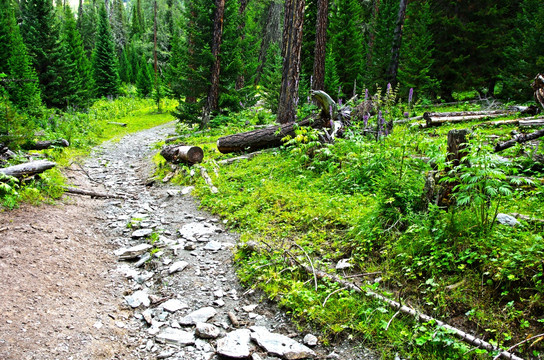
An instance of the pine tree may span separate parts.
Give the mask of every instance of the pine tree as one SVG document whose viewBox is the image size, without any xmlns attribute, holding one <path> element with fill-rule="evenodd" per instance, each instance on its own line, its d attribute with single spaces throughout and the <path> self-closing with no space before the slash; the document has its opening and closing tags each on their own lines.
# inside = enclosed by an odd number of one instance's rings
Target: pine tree
<svg viewBox="0 0 544 360">
<path fill-rule="evenodd" d="M 115 53 L 115 48 L 106 10 L 103 4 L 99 8 L 98 27 L 96 45 L 93 55 L 93 74 L 95 90 L 95 96 L 100 97 L 118 96 L 119 91 L 119 78 L 117 60 Z"/>
<path fill-rule="evenodd" d="M 34 69 L 38 75 L 42 97 L 47 106 L 62 107 L 66 105 L 63 95 L 66 78 L 65 69 L 66 65 L 65 60 L 62 56 L 62 48 L 60 38 L 60 25 L 54 8 L 50 0 L 24 0 L 21 2 L 22 16 L 21 31 L 31 57 Z"/>
<path fill-rule="evenodd" d="M 127 28 L 125 11 L 124 6 L 122 0 L 113 0 L 112 9 L 111 11 L 110 22 L 113 36 L 116 52 L 120 56 L 124 48 L 127 44 L 128 40 Z"/>
<path fill-rule="evenodd" d="M 68 105 L 79 106 L 86 104 L 91 97 L 92 87 L 92 74 L 90 62 L 86 55 L 81 37 L 77 28 L 75 19 L 71 9 L 68 5 L 65 10 L 65 20 L 62 39 L 65 53 L 64 56 L 67 61 L 69 71 L 66 72 L 65 92 L 65 98 Z"/>
<path fill-rule="evenodd" d="M 147 59 L 142 55 L 141 59 L 138 73 L 136 81 L 136 85 L 139 97 L 148 97 L 152 94 L 153 88 L 153 78 L 151 66 L 147 61 Z"/>
<path fill-rule="evenodd" d="M 329 64 L 333 60 L 336 66 L 338 76 L 340 80 L 341 92 L 345 94 L 351 93 L 355 83 L 362 73 L 363 59 L 364 53 L 361 20 L 362 9 L 358 0 L 338 0 L 331 6 L 330 13 L 330 22 L 328 38 L 331 45 L 330 49 L 335 49 L 329 55 L 333 55 L 334 59 L 329 60 Z M 333 94 L 336 94 L 337 90 L 336 88 Z"/>
<path fill-rule="evenodd" d="M 276 113 L 278 109 L 279 91 L 281 84 L 282 72 L 281 74 L 282 66 L 282 62 L 281 51 L 277 43 L 271 43 L 268 48 L 268 52 L 264 67 L 263 68 L 263 73 L 261 79 L 261 83 L 264 91 L 263 96 L 264 97 L 266 106 L 274 113 Z"/>
<path fill-rule="evenodd" d="M 97 12 L 93 2 L 90 0 L 80 1 L 80 7 L 78 10 L 77 27 L 83 42 L 83 45 L 86 52 L 88 58 L 90 58 L 93 50 L 95 46 L 96 34 L 96 25 L 98 21 Z"/>
<path fill-rule="evenodd" d="M 403 42 L 401 48 L 401 55 L 399 71 L 399 81 L 401 88 L 401 93 L 407 93 L 411 87 L 416 89 L 417 93 L 428 98 L 434 97 L 439 85 L 431 70 L 434 60 L 433 56 L 434 52 L 434 44 L 432 35 L 430 31 L 430 25 L 432 21 L 432 16 L 429 3 L 426 1 L 414 1 L 409 3 L 407 10 L 407 18 L 405 26 Z"/>
<path fill-rule="evenodd" d="M 11 102 L 20 109 L 26 111 L 33 112 L 37 110 L 41 103 L 38 81 L 36 74 L 31 65 L 31 60 L 28 55 L 27 50 L 20 33 L 19 28 L 16 24 L 13 9 L 8 0 L 0 0 L 0 73 L 4 73 L 7 77 L 1 83 L 0 89 L 5 92 Z"/>
</svg>

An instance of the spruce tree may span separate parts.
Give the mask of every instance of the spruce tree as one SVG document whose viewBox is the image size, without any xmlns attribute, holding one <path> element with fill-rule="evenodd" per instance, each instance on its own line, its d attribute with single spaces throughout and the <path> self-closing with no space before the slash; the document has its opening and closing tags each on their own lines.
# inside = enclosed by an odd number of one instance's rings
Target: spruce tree
<svg viewBox="0 0 544 360">
<path fill-rule="evenodd" d="M 136 85 L 139 97 L 148 97 L 152 94 L 153 88 L 153 78 L 151 66 L 147 62 L 146 58 L 142 55 L 136 81 Z"/>
<path fill-rule="evenodd" d="M 403 41 L 401 48 L 401 55 L 398 79 L 401 89 L 401 93 L 408 93 L 410 88 L 414 88 L 418 94 L 422 95 L 428 98 L 434 97 L 439 85 L 431 70 L 434 60 L 434 44 L 432 34 L 430 31 L 430 25 L 432 21 L 432 16 L 429 3 L 425 1 L 415 1 L 408 4 Z"/>
<path fill-rule="evenodd" d="M 31 112 L 36 111 L 41 104 L 40 93 L 38 85 L 38 79 L 35 72 L 32 67 L 30 58 L 15 20 L 13 8 L 8 0 L 0 0 L 0 73 L 4 73 L 6 76 L 0 84 L 2 89 L 6 94 L 11 102 L 20 109 Z"/>
<path fill-rule="evenodd" d="M 330 24 L 328 34 L 329 42 L 333 51 L 329 52 L 329 56 L 333 54 L 334 58 L 329 60 L 329 65 L 333 60 L 336 67 L 338 76 L 340 81 L 341 93 L 347 94 L 351 94 L 355 82 L 360 76 L 362 72 L 364 50 L 361 23 L 362 8 L 358 0 L 338 0 L 330 7 Z M 336 88 L 333 94 L 339 92 Z"/>
<path fill-rule="evenodd" d="M 77 29 L 75 18 L 69 5 L 65 11 L 65 20 L 63 32 L 63 41 L 65 52 L 65 58 L 68 60 L 70 72 L 68 74 L 65 89 L 65 97 L 69 105 L 78 106 L 85 105 L 92 95 L 92 74 L 90 61 L 87 57 L 79 31 Z"/>
<path fill-rule="evenodd" d="M 60 39 L 60 25 L 53 5 L 50 0 L 21 0 L 22 16 L 21 31 L 26 45 L 32 60 L 33 66 L 39 78 L 40 88 L 43 100 L 47 106 L 60 107 L 66 106 L 63 98 L 63 94 L 66 79 L 65 68 L 67 64 L 62 55 L 62 45 Z"/>
<path fill-rule="evenodd" d="M 102 4 L 99 9 L 98 24 L 96 43 L 96 47 L 93 54 L 93 74 L 95 93 L 96 97 L 104 97 L 117 96 L 119 92 L 119 78 L 117 60 L 115 53 L 115 49 L 112 35 L 105 6 Z"/>
<path fill-rule="evenodd" d="M 94 49 L 95 45 L 96 35 L 96 25 L 98 21 L 97 12 L 96 8 L 92 0 L 86 0 L 82 2 L 80 0 L 80 7 L 78 10 L 77 27 L 81 36 L 83 43 L 84 48 L 86 52 L 88 58 L 90 58 Z"/>
</svg>

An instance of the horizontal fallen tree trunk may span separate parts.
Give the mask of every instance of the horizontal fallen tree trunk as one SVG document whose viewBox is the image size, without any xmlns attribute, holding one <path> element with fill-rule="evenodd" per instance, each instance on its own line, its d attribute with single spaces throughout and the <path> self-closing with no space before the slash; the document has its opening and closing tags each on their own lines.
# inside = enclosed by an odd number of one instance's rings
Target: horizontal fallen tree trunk
<svg viewBox="0 0 544 360">
<path fill-rule="evenodd" d="M 513 139 L 496 145 L 494 149 L 495 152 L 499 152 L 509 148 L 515 146 L 516 143 L 522 143 L 537 139 L 544 136 L 544 130 L 539 130 L 532 133 L 526 134 L 522 134 L 516 135 Z"/>
<path fill-rule="evenodd" d="M 240 156 L 226 159 L 219 161 L 218 160 L 218 164 L 225 165 L 231 164 L 238 161 L 243 160 L 248 160 L 254 157 L 255 156 L 262 154 L 264 151 L 257 151 L 255 152 Z"/>
<path fill-rule="evenodd" d="M 538 120 L 537 119 L 529 120 L 520 120 L 519 122 L 519 126 L 522 127 L 540 126 L 544 126 L 544 118 Z"/>
<path fill-rule="evenodd" d="M 426 124 L 422 127 L 427 128 L 436 126 L 440 126 L 446 123 L 455 123 L 468 121 L 479 120 L 504 116 L 508 116 L 508 113 L 501 113 L 499 114 L 472 115 L 462 116 L 457 116 L 437 117 L 433 118 L 428 116 L 426 117 L 424 114 L 424 119 L 426 120 Z"/>
<path fill-rule="evenodd" d="M 6 175 L 15 177 L 20 179 L 42 173 L 43 172 L 56 166 L 56 163 L 50 161 L 44 160 L 39 160 L 37 161 L 33 161 L 17 165 L 4 168 L 0 168 L 0 172 Z"/>
<path fill-rule="evenodd" d="M 108 124 L 112 125 L 116 125 L 122 127 L 127 127 L 127 123 L 113 122 L 108 122 Z"/>
<path fill-rule="evenodd" d="M 447 112 L 425 112 L 423 116 L 426 120 L 426 118 L 432 118 L 453 117 L 462 117 L 484 115 L 494 115 L 501 114 L 506 115 L 514 113 L 514 111 L 508 110 L 493 110 L 491 111 L 469 111 Z"/>
<path fill-rule="evenodd" d="M 42 150 L 50 148 L 55 146 L 60 147 L 69 147 L 70 144 L 69 144 L 68 140 L 64 139 L 56 139 L 58 140 L 53 140 L 39 141 L 31 143 L 24 144 L 22 147 L 26 150 Z"/>
<path fill-rule="evenodd" d="M 311 126 L 315 128 L 319 128 L 323 127 L 324 123 L 320 118 L 307 118 L 297 123 L 290 123 L 282 125 L 272 125 L 262 129 L 258 129 L 243 133 L 234 134 L 219 138 L 217 141 L 217 148 L 222 153 L 227 153 L 245 151 L 251 152 L 263 149 L 275 147 L 282 145 L 282 139 L 289 135 L 294 137 L 296 127 Z"/>
<path fill-rule="evenodd" d="M 202 162 L 204 155 L 203 151 L 200 147 L 194 146 L 172 145 L 168 145 L 161 150 L 161 155 L 168 161 L 174 163 L 185 163 L 190 165 Z"/>
<path fill-rule="evenodd" d="M 113 195 L 87 190 L 77 188 L 67 187 L 63 187 L 64 191 L 68 193 L 80 195 L 89 196 L 93 198 L 126 198 L 118 195 Z"/>
<path fill-rule="evenodd" d="M 523 127 L 533 126 L 537 126 L 544 125 L 544 117 L 540 117 L 538 118 L 520 118 L 508 120 L 502 120 L 485 122 L 473 125 L 473 127 L 491 126 L 512 125 L 525 126 Z"/>
</svg>

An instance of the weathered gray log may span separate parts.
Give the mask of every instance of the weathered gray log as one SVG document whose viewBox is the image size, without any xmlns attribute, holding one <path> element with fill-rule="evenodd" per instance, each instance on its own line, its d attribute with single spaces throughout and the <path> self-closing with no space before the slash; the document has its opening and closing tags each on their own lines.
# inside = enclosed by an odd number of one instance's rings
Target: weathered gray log
<svg viewBox="0 0 544 360">
<path fill-rule="evenodd" d="M 537 119 L 529 120 L 520 120 L 519 122 L 519 126 L 522 127 L 540 126 L 544 126 L 544 118 L 538 120 Z"/>
<path fill-rule="evenodd" d="M 507 114 L 510 114 L 516 111 L 513 110 L 484 110 L 480 111 L 467 111 L 445 112 L 424 112 L 424 118 L 430 117 L 430 118 L 453 117 L 461 117 L 481 115 Z"/>
<path fill-rule="evenodd" d="M 498 117 L 510 115 L 504 111 L 500 113 L 494 113 L 475 115 L 452 116 L 448 116 L 434 117 L 429 116 L 429 113 L 424 113 L 423 117 L 426 121 L 425 128 L 433 127 L 436 126 L 440 126 L 446 123 L 455 123 L 476 120 L 480 120 Z"/>
<path fill-rule="evenodd" d="M 161 151 L 161 155 L 168 161 L 174 163 L 185 163 L 190 165 L 202 162 L 204 155 L 203 150 L 199 147 L 195 146 L 173 145 L 169 145 L 164 147 Z"/>
<path fill-rule="evenodd" d="M 70 144 L 69 144 L 68 140 L 64 139 L 60 138 L 62 139 L 53 140 L 39 141 L 31 143 L 24 144 L 22 147 L 27 150 L 42 150 L 50 148 L 54 146 L 61 147 L 69 147 Z"/>
<path fill-rule="evenodd" d="M 514 146 L 517 143 L 522 143 L 533 140 L 537 139 L 544 136 L 544 130 L 539 130 L 532 133 L 526 134 L 520 134 L 516 135 L 510 140 L 496 145 L 494 149 L 495 152 L 499 152 Z"/>
<path fill-rule="evenodd" d="M 33 161 L 5 168 L 0 168 L 0 173 L 18 178 L 20 179 L 42 173 L 43 172 L 56 166 L 56 163 L 50 161 L 44 160 L 39 160 L 37 161 Z"/>
<path fill-rule="evenodd" d="M 295 126 L 301 127 L 304 126 L 311 126 L 315 128 L 319 128 L 323 127 L 324 123 L 320 118 L 307 118 L 298 123 L 290 123 L 282 125 L 273 125 L 262 129 L 258 129 L 243 133 L 235 134 L 219 138 L 217 142 L 217 148 L 222 153 L 227 153 L 243 151 L 247 151 L 251 152 L 263 149 L 275 147 L 282 145 L 282 139 L 288 135 L 293 136 L 295 135 Z"/>
<path fill-rule="evenodd" d="M 463 157 L 466 156 L 467 136 L 470 132 L 468 129 L 463 129 L 459 130 L 449 130 L 447 137 L 447 151 L 446 162 L 452 165 L 448 166 L 448 170 L 452 168 L 457 167 L 461 162 Z"/>
<path fill-rule="evenodd" d="M 254 156 L 262 154 L 265 151 L 257 151 L 255 152 L 240 156 L 226 159 L 219 161 L 218 160 L 218 164 L 225 165 L 231 164 L 238 161 L 243 160 L 248 160 L 254 157 Z"/>
<path fill-rule="evenodd" d="M 108 122 L 108 124 L 112 125 L 116 125 L 122 127 L 127 127 L 127 123 L 113 122 Z"/>
<path fill-rule="evenodd" d="M 329 118 L 334 118 L 337 111 L 337 106 L 333 99 L 325 92 L 320 90 L 311 90 L 310 92 L 316 101 L 317 105 L 321 108 L 322 112 L 322 117 Z"/>
<path fill-rule="evenodd" d="M 124 198 L 124 197 L 116 195 L 114 195 L 87 190 L 83 189 L 68 187 L 63 187 L 63 188 L 65 192 L 74 194 L 81 195 L 89 196 L 95 198 Z"/>
<path fill-rule="evenodd" d="M 544 108 L 544 75 L 542 74 L 537 74 L 532 85 L 534 92 L 535 101 L 543 108 Z"/>
</svg>

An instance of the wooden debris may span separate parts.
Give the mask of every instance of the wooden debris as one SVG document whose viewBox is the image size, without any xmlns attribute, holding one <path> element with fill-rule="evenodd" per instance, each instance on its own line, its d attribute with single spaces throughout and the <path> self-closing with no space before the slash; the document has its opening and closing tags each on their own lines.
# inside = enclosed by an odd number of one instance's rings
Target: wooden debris
<svg viewBox="0 0 544 360">
<path fill-rule="evenodd" d="M 240 325 L 240 324 L 235 314 L 234 313 L 229 311 L 227 314 L 229 319 L 234 327 L 239 327 Z"/>
<path fill-rule="evenodd" d="M 255 152 L 240 156 L 226 159 L 219 161 L 218 164 L 225 165 L 231 164 L 238 161 L 243 160 L 248 160 L 258 155 L 263 153 L 265 151 L 257 151 Z"/>
<path fill-rule="evenodd" d="M 544 107 L 544 75 L 542 74 L 537 74 L 532 84 L 531 84 L 534 91 L 535 102 L 536 101 L 543 109 Z"/>
<path fill-rule="evenodd" d="M 514 136 L 511 140 L 501 143 L 497 144 L 494 149 L 495 152 L 499 152 L 514 146 L 517 143 L 522 143 L 540 138 L 540 137 L 544 136 L 544 130 L 539 130 L 532 133 L 526 134 L 519 134 Z"/>
<path fill-rule="evenodd" d="M 235 134 L 219 138 L 217 142 L 217 148 L 222 153 L 227 153 L 243 151 L 249 151 L 251 152 L 263 149 L 277 147 L 282 145 L 282 139 L 289 135 L 294 137 L 296 127 L 311 126 L 315 128 L 319 128 L 323 127 L 324 123 L 320 118 L 307 118 L 297 123 L 290 123 L 282 125 L 272 125 L 262 129 L 258 129 L 247 132 Z"/>
<path fill-rule="evenodd" d="M 50 161 L 44 160 L 38 160 L 4 168 L 0 168 L 0 173 L 18 178 L 20 179 L 42 173 L 43 172 L 56 166 L 56 163 Z"/>
<path fill-rule="evenodd" d="M 194 146 L 173 145 L 169 145 L 164 147 L 161 151 L 161 155 L 168 161 L 174 163 L 185 163 L 190 165 L 195 164 L 202 162 L 204 156 L 204 152 L 200 147 Z"/>
<path fill-rule="evenodd" d="M 122 127 L 127 127 L 127 123 L 113 122 L 108 122 L 108 124 L 112 125 L 116 125 Z"/>
<path fill-rule="evenodd" d="M 205 168 L 201 166 L 199 166 L 201 175 L 204 179 L 210 190 L 213 194 L 215 194 L 219 192 L 217 188 L 214 186 L 212 181 Z"/>
<path fill-rule="evenodd" d="M 107 194 L 108 193 L 102 193 L 89 190 L 82 189 L 70 187 L 63 187 L 64 191 L 68 193 L 80 195 L 89 196 L 93 198 L 117 198 L 124 199 L 125 197 L 123 196 Z"/>
<path fill-rule="evenodd" d="M 448 116 L 437 116 L 432 113 L 424 113 L 423 117 L 426 121 L 424 128 L 428 128 L 442 125 L 446 123 L 456 123 L 475 120 L 481 120 L 491 118 L 507 116 L 511 113 L 502 111 L 500 112 L 487 112 L 483 114 L 464 115 Z"/>
<path fill-rule="evenodd" d="M 52 140 L 40 141 L 24 144 L 22 147 L 27 150 L 42 150 L 50 148 L 54 146 L 59 147 L 69 147 L 70 143 L 65 139 L 60 138 L 62 139 Z"/>
</svg>

